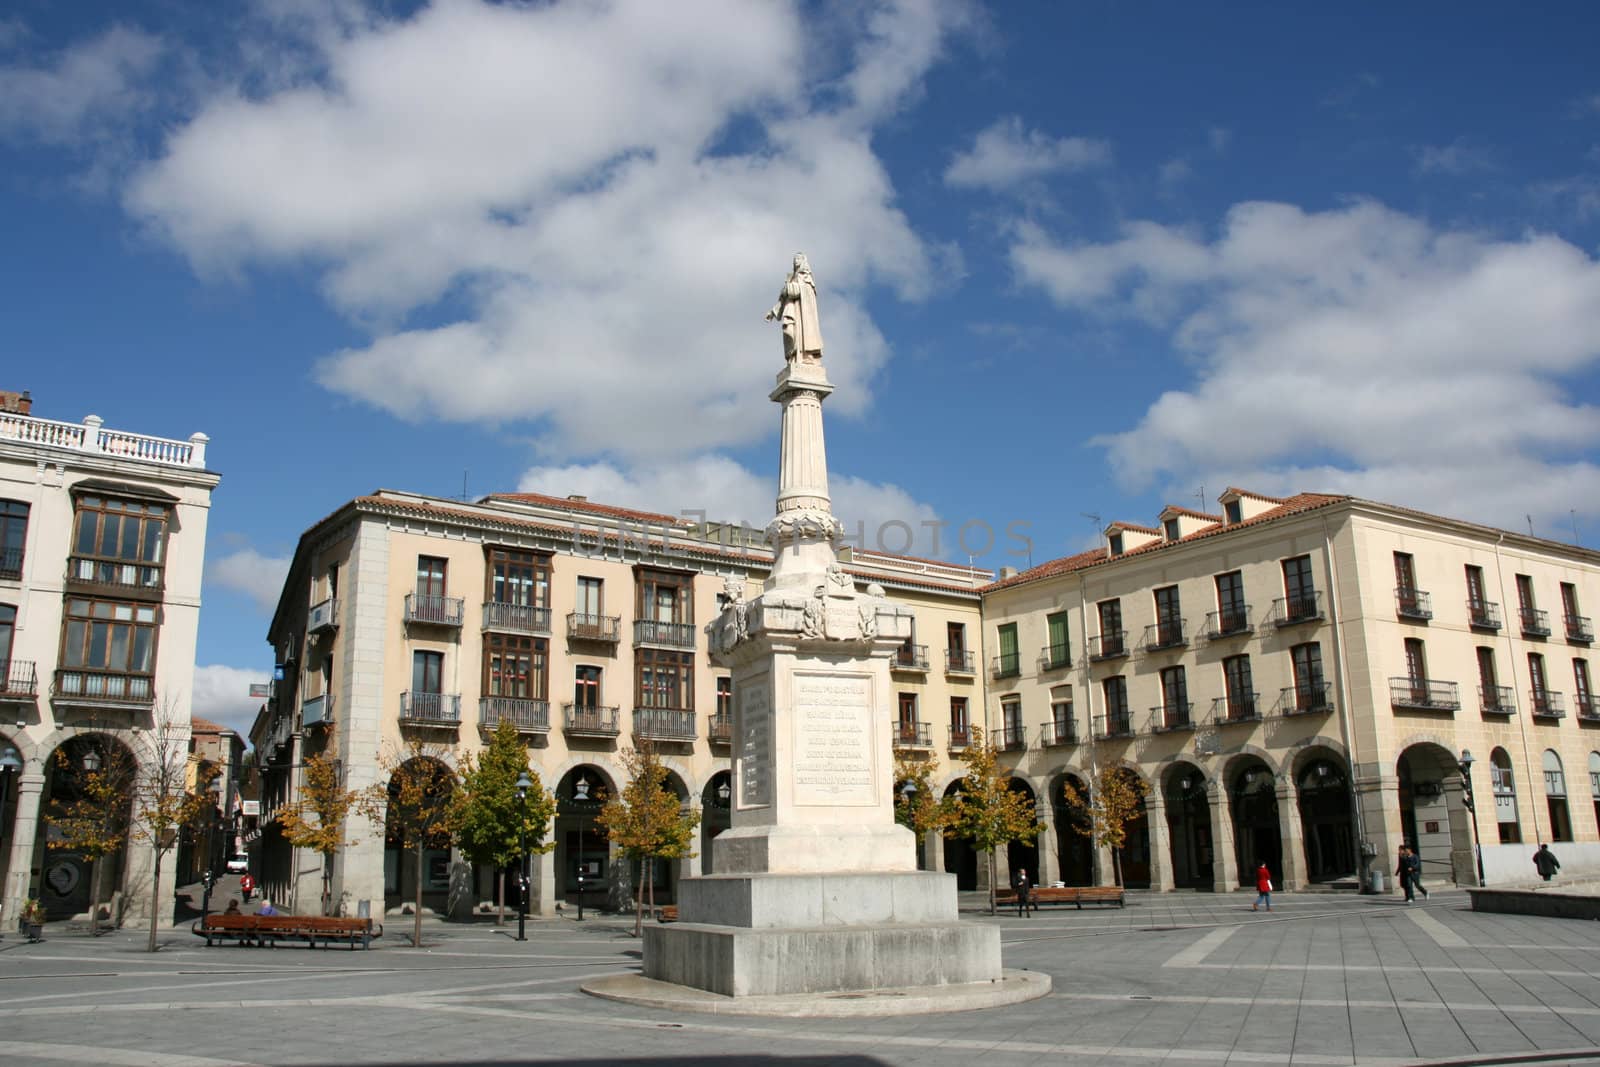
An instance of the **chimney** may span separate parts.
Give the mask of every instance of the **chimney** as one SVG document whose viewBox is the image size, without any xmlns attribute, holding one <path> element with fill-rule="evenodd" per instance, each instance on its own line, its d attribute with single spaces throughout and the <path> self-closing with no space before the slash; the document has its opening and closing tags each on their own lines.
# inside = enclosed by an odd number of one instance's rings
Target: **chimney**
<svg viewBox="0 0 1600 1067">
<path fill-rule="evenodd" d="M 27 391 L 19 393 L 8 391 L 0 391 L 0 412 L 27 416 L 31 411 L 31 393 Z"/>
<path fill-rule="evenodd" d="M 1000 581 L 1014 577 L 1019 573 L 1017 567 L 1007 566 L 1001 566 L 999 573 Z"/>
<path fill-rule="evenodd" d="M 566 498 L 569 502 L 580 503 L 587 503 L 587 496 L 579 494 L 569 494 Z"/>
</svg>

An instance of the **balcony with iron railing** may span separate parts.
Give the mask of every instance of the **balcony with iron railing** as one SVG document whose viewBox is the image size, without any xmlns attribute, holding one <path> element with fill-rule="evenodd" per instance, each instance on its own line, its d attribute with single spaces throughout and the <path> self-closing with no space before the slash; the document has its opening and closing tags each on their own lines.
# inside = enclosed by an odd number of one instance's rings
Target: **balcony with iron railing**
<svg viewBox="0 0 1600 1067">
<path fill-rule="evenodd" d="M 1186 627 L 1185 620 L 1178 618 L 1160 621 L 1145 628 L 1142 644 L 1143 649 L 1147 652 L 1156 652 L 1187 647 Z"/>
<path fill-rule="evenodd" d="M 1020 653 L 1008 653 L 995 656 L 992 663 L 992 678 L 997 681 L 1020 676 Z"/>
<path fill-rule="evenodd" d="M 1326 681 L 1316 681 L 1285 687 L 1281 690 L 1278 704 L 1281 715 L 1288 716 L 1328 712 L 1332 710 L 1331 683 Z"/>
<path fill-rule="evenodd" d="M 401 694 L 399 720 L 402 724 L 451 728 L 458 727 L 460 720 L 460 694 L 406 691 Z"/>
<path fill-rule="evenodd" d="M 486 732 L 495 730 L 502 721 L 510 721 L 520 734 L 543 735 L 550 731 L 548 700 L 505 696 L 480 696 L 479 709 L 479 727 Z"/>
<path fill-rule="evenodd" d="M 1201 636 L 1212 641 L 1252 634 L 1254 629 L 1251 619 L 1251 610 L 1249 604 L 1212 611 L 1206 615 Z"/>
<path fill-rule="evenodd" d="M 955 674 L 972 675 L 976 673 L 974 663 L 974 654 L 970 651 L 947 648 L 944 661 L 945 674 Z"/>
<path fill-rule="evenodd" d="M 502 602 L 485 602 L 482 611 L 482 630 L 509 633 L 551 635 L 551 613 L 550 608 Z"/>
<path fill-rule="evenodd" d="M 928 646 L 907 643 L 897 648 L 894 657 L 889 662 L 893 671 L 925 673 L 929 669 Z"/>
<path fill-rule="evenodd" d="M 150 708 L 154 701 L 154 679 L 150 675 L 75 669 L 58 669 L 55 674 L 52 696 L 57 703 L 79 705 Z"/>
<path fill-rule="evenodd" d="M 567 635 L 569 639 L 613 643 L 620 642 L 620 616 L 613 616 L 575 612 L 567 614 Z"/>
<path fill-rule="evenodd" d="M 0 700 L 31 700 L 37 696 L 38 686 L 35 662 L 13 659 L 8 661 L 0 660 Z"/>
<path fill-rule="evenodd" d="M 1545 689 L 1532 689 L 1530 693 L 1530 704 L 1532 717 L 1540 719 L 1562 719 L 1565 714 L 1563 694 Z"/>
<path fill-rule="evenodd" d="M 1258 722 L 1263 719 L 1262 708 L 1257 692 L 1244 692 L 1225 695 L 1215 698 L 1211 707 L 1210 716 L 1212 721 L 1221 725 Z"/>
<path fill-rule="evenodd" d="M 335 705 L 335 694 L 326 693 L 321 695 L 305 699 L 301 704 L 301 727 L 327 726 L 332 724 Z"/>
<path fill-rule="evenodd" d="M 691 650 L 695 649 L 696 629 L 694 623 L 651 620 L 635 620 L 634 625 L 634 638 L 633 643 L 635 647 L 648 646 Z"/>
<path fill-rule="evenodd" d="M 1499 605 L 1494 602 L 1468 599 L 1467 606 L 1469 627 L 1476 630 L 1497 631 L 1502 628 L 1502 619 Z"/>
<path fill-rule="evenodd" d="M 1053 644 L 1042 647 L 1039 659 L 1039 672 L 1048 672 L 1070 668 L 1072 664 L 1069 645 L 1064 644 Z"/>
<path fill-rule="evenodd" d="M 563 704 L 563 731 L 567 736 L 582 737 L 615 738 L 619 733 L 619 707 L 592 705 L 568 702 Z"/>
<path fill-rule="evenodd" d="M 911 750 L 930 749 L 932 745 L 929 725 L 921 722 L 896 721 L 892 725 L 892 746 L 898 750 Z"/>
<path fill-rule="evenodd" d="M 24 554 L 23 547 L 6 547 L 0 549 L 0 579 L 15 580 L 20 579 Z"/>
<path fill-rule="evenodd" d="M 1173 701 L 1151 708 L 1151 733 L 1164 733 L 1194 729 L 1195 725 L 1192 716 L 1192 702 L 1179 702 Z"/>
<path fill-rule="evenodd" d="M 1129 654 L 1125 629 L 1103 633 L 1089 638 L 1089 657 L 1092 662 L 1100 662 L 1124 657 Z"/>
<path fill-rule="evenodd" d="M 460 628 L 463 624 L 464 608 L 464 598 L 432 594 L 421 594 L 413 593 L 407 595 L 405 601 L 405 622 L 409 624 L 435 625 Z"/>
<path fill-rule="evenodd" d="M 1023 751 L 1028 748 L 1026 727 L 1019 725 L 1006 725 L 995 731 L 996 750 L 1008 752 Z"/>
<path fill-rule="evenodd" d="M 1130 738 L 1134 736 L 1132 715 L 1125 710 L 1107 713 L 1103 720 L 1098 737 L 1104 740 Z"/>
<path fill-rule="evenodd" d="M 133 560 L 108 559 L 73 556 L 68 559 L 65 577 L 69 586 L 106 588 L 120 592 L 135 591 L 158 592 L 163 589 L 164 571 L 162 565 Z"/>
<path fill-rule="evenodd" d="M 1584 616 L 1567 614 L 1564 619 L 1566 637 L 1569 641 L 1581 643 L 1592 643 L 1594 634 L 1590 619 Z"/>
<path fill-rule="evenodd" d="M 962 751 L 970 747 L 972 740 L 972 732 L 970 726 L 960 725 L 951 725 L 948 729 L 948 747 L 950 751 Z"/>
<path fill-rule="evenodd" d="M 307 629 L 308 634 L 314 634 L 336 629 L 338 625 L 338 613 L 339 601 L 335 598 L 328 598 L 311 607 L 308 612 Z"/>
<path fill-rule="evenodd" d="M 103 428 L 103 419 L 94 415 L 86 416 L 82 423 L 64 423 L 17 413 L 0 413 L 0 439 L 88 453 L 108 455 L 125 461 L 130 460 L 160 465 L 204 469 L 207 435 L 200 433 L 193 434 L 186 442 Z"/>
<path fill-rule="evenodd" d="M 1509 686 L 1488 686 L 1480 685 L 1478 689 L 1482 713 L 1486 715 L 1507 716 L 1514 715 L 1516 710 L 1513 689 Z"/>
<path fill-rule="evenodd" d="M 634 709 L 634 737 L 659 741 L 693 742 L 697 735 L 695 712 L 690 709 L 651 707 Z"/>
<path fill-rule="evenodd" d="M 1043 728 L 1043 744 L 1048 747 L 1057 747 L 1079 744 L 1073 718 L 1045 721 Z"/>
<path fill-rule="evenodd" d="M 1428 592 L 1402 586 L 1395 589 L 1397 604 L 1397 615 L 1402 618 L 1423 621 L 1429 620 L 1434 616 L 1431 607 L 1431 596 Z"/>
<path fill-rule="evenodd" d="M 1322 620 L 1325 616 L 1322 591 L 1315 590 L 1274 599 L 1271 620 L 1274 626 L 1279 628 Z"/>
<path fill-rule="evenodd" d="M 733 728 L 732 716 L 728 714 L 714 714 L 709 718 L 708 739 L 711 744 L 720 745 L 727 745 L 731 744 Z"/>
<path fill-rule="evenodd" d="M 1461 707 L 1458 682 L 1401 676 L 1389 678 L 1392 707 L 1432 711 L 1456 711 Z"/>
<path fill-rule="evenodd" d="M 1600 700 L 1589 694 L 1579 694 L 1575 696 L 1574 703 L 1575 714 L 1580 722 L 1600 722 Z"/>
<path fill-rule="evenodd" d="M 1530 608 L 1522 608 L 1519 612 L 1521 623 L 1521 631 L 1524 636 L 1535 637 L 1549 637 L 1551 632 L 1548 612 L 1542 609 Z"/>
</svg>

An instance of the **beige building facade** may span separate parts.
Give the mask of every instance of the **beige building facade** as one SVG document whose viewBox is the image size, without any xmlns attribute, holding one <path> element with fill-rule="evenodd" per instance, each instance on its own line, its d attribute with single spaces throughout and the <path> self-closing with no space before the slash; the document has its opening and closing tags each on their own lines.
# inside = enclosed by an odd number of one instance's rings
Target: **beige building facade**
<svg viewBox="0 0 1600 1067">
<path fill-rule="evenodd" d="M 90 907 L 88 862 L 53 839 L 43 817 L 54 797 L 69 797 L 86 758 L 116 746 L 138 754 L 137 734 L 164 725 L 188 743 L 205 540 L 211 493 L 220 478 L 206 467 L 207 437 L 197 432 L 185 442 L 106 428 L 96 415 L 74 424 L 36 417 L 26 394 L 0 394 L 0 769 L 0 905 L 8 922 L 26 898 L 39 898 L 53 919 L 86 913 Z M 102 909 L 115 920 L 149 915 L 148 849 L 126 848 L 102 882 Z"/>
</svg>

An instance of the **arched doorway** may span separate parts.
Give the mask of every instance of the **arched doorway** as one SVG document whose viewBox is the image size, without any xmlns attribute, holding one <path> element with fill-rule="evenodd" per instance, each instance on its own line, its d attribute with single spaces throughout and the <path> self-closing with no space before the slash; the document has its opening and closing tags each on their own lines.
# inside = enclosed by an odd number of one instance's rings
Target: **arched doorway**
<svg viewBox="0 0 1600 1067">
<path fill-rule="evenodd" d="M 1096 884 L 1093 842 L 1086 832 L 1090 827 L 1090 820 L 1084 812 L 1065 801 L 1065 785 L 1069 782 L 1081 797 L 1088 799 L 1088 784 L 1077 775 L 1063 772 L 1054 778 L 1050 787 L 1054 813 L 1057 853 L 1059 861 L 1059 877 L 1067 886 L 1091 886 Z"/>
<path fill-rule="evenodd" d="M 1277 804 L 1275 775 L 1265 763 L 1259 760 L 1248 760 L 1235 769 L 1230 789 L 1239 882 L 1240 886 L 1255 887 L 1257 866 L 1265 862 L 1275 885 L 1282 886 L 1281 831 Z"/>
<path fill-rule="evenodd" d="M 1117 857 L 1124 887 L 1149 889 L 1151 882 L 1151 866 L 1150 837 L 1145 793 L 1141 792 L 1137 812 L 1125 825 L 1124 844 Z M 1138 777 L 1128 768 L 1120 768 L 1116 773 L 1133 778 Z"/>
<path fill-rule="evenodd" d="M 1330 882 L 1353 875 L 1356 869 L 1350 786 L 1345 764 L 1327 756 L 1320 756 L 1304 763 L 1297 778 L 1298 804 L 1301 821 L 1308 880 L 1312 882 Z"/>
<path fill-rule="evenodd" d="M 1174 887 L 1213 890 L 1213 845 L 1206 777 L 1195 765 L 1183 761 L 1173 766 L 1165 778 L 1164 800 L 1168 822 Z"/>
<path fill-rule="evenodd" d="M 1419 742 L 1404 749 L 1396 761 L 1398 796 L 1404 842 L 1415 846 L 1421 860 L 1423 882 L 1446 877 L 1454 879 L 1458 865 L 1465 873 L 1474 871 L 1470 825 L 1462 799 L 1459 764 L 1453 754 L 1442 746 L 1431 742 Z M 1395 864 L 1395 857 L 1392 853 L 1384 862 Z M 1471 875 L 1459 880 L 1471 881 Z"/>
<path fill-rule="evenodd" d="M 455 785 L 454 773 L 442 760 L 426 756 L 409 758 L 391 774 L 388 786 L 388 803 L 385 821 L 385 909 L 400 907 L 409 910 L 417 906 L 441 915 L 448 913 L 451 885 L 451 843 L 442 812 L 448 807 Z"/>
<path fill-rule="evenodd" d="M 713 775 L 702 792 L 701 872 L 707 875 L 714 873 L 712 841 L 722 832 L 731 827 L 731 772 L 724 770 Z"/>
<path fill-rule="evenodd" d="M 1018 871 L 1024 869 L 1028 871 L 1030 884 L 1039 884 L 1039 853 L 1037 837 L 1028 842 L 1013 841 L 1008 844 L 1007 849 L 1008 871 L 1013 882 Z M 1037 808 L 1036 796 L 1032 788 L 1023 780 L 1013 777 L 1008 781 L 1008 788 L 1011 792 L 1024 795 L 1036 812 Z"/>
<path fill-rule="evenodd" d="M 1501 844 L 1516 844 L 1522 842 L 1515 785 L 1515 779 L 1510 756 L 1504 748 L 1496 747 L 1490 753 L 1491 787 L 1494 795 L 1496 820 L 1499 839 Z M 1591 780 L 1600 783 L 1595 771 L 1600 770 L 1600 756 L 1590 753 Z M 1600 818 L 1600 803 L 1596 803 L 1597 818 Z"/>
<path fill-rule="evenodd" d="M 977 854 L 968 840 L 947 832 L 944 836 L 944 871 L 957 875 L 957 890 L 975 890 L 977 886 Z M 959 780 L 947 788 L 944 794 L 946 798 L 954 796 L 963 791 Z"/>
<path fill-rule="evenodd" d="M 91 898 L 104 918 L 113 918 L 108 909 L 123 879 L 138 768 L 133 753 L 117 739 L 105 734 L 82 734 L 63 742 L 46 761 L 47 779 L 41 806 L 41 829 L 37 864 L 41 871 L 37 893 L 51 919 L 68 918 L 91 911 Z"/>
<path fill-rule="evenodd" d="M 596 824 L 596 816 L 616 791 L 613 781 L 601 768 L 585 763 L 570 770 L 561 779 L 556 789 L 557 811 L 555 822 L 555 896 L 569 906 L 606 907 L 615 882 L 620 899 L 611 905 L 620 908 L 632 897 L 632 882 L 623 863 L 614 872 L 610 860 L 610 843 L 606 832 Z"/>
</svg>

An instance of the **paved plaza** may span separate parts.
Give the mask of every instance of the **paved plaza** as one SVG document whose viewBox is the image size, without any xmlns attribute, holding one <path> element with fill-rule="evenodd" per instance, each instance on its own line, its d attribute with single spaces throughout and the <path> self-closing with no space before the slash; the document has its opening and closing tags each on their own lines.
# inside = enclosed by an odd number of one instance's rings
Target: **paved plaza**
<svg viewBox="0 0 1600 1067">
<path fill-rule="evenodd" d="M 675 1015 L 596 1000 L 577 991 L 581 981 L 638 967 L 640 950 L 628 920 L 565 917 L 528 923 L 528 942 L 513 941 L 516 927 L 427 923 L 422 951 L 408 947 L 409 920 L 396 920 L 374 951 L 206 947 L 186 929 L 165 933 L 159 954 L 145 954 L 143 933 L 131 930 L 99 937 L 58 924 L 35 946 L 8 932 L 0 943 L 0 1062 L 13 1067 L 67 1063 L 196 1067 L 231 1065 L 633 1063 L 908 1064 L 950 1065 L 1200 1063 L 1221 1064 L 1600 1063 L 1600 924 L 1471 912 L 1461 891 L 1441 890 L 1411 908 L 1392 897 L 1279 893 L 1272 913 L 1251 913 L 1248 894 L 1132 894 L 1126 910 L 1046 910 L 1027 918 L 982 915 L 975 895 L 963 894 L 964 919 L 1001 925 L 1007 967 L 1046 971 L 1055 991 L 1044 999 L 998 1010 L 930 1016 L 809 1021 Z"/>
</svg>

